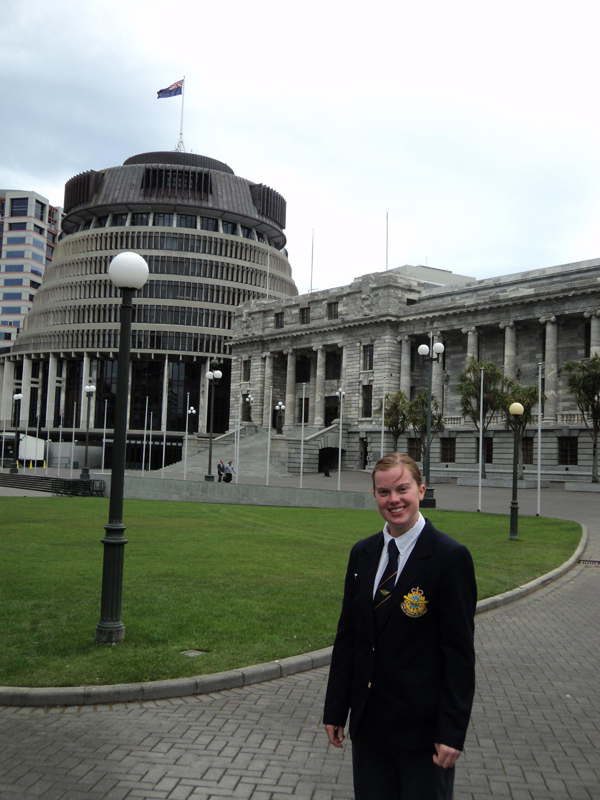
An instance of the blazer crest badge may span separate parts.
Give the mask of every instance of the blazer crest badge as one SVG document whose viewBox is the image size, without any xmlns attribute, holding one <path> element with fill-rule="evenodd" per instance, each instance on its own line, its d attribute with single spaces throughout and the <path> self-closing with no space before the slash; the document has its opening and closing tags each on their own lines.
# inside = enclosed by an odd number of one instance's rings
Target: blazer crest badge
<svg viewBox="0 0 600 800">
<path fill-rule="evenodd" d="M 404 601 L 401 605 L 401 609 L 407 616 L 416 618 L 424 615 L 427 611 L 426 605 L 428 602 L 425 598 L 422 590 L 418 587 L 412 589 L 408 594 L 404 596 Z"/>
</svg>

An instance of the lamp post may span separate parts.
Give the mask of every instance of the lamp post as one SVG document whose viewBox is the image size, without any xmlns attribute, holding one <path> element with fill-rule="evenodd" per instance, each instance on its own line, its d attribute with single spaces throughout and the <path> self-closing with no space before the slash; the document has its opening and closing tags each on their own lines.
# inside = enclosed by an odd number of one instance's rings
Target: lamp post
<svg viewBox="0 0 600 800">
<path fill-rule="evenodd" d="M 342 438 L 343 428 L 342 424 L 343 420 L 343 402 L 345 395 L 342 384 L 336 394 L 339 400 L 339 434 L 338 457 L 338 483 L 337 490 L 340 491 L 341 487 L 341 474 L 342 452 Z"/>
<path fill-rule="evenodd" d="M 425 495 L 420 504 L 423 508 L 436 508 L 436 503 L 434 495 L 434 490 L 430 485 L 430 456 L 431 434 L 432 398 L 432 385 L 433 363 L 438 362 L 445 349 L 444 345 L 440 342 L 437 342 L 432 345 L 433 355 L 430 355 L 430 349 L 428 345 L 423 344 L 418 347 L 418 352 L 423 358 L 424 363 L 429 363 L 428 388 L 427 425 L 426 443 L 425 472 L 425 480 L 426 490 Z"/>
<path fill-rule="evenodd" d="M 189 393 L 187 393 L 187 400 L 188 406 L 186 416 L 186 425 L 185 442 L 184 465 L 184 480 L 186 480 L 187 468 L 188 437 L 188 431 L 189 427 L 188 423 L 191 417 L 197 413 L 194 407 L 189 405 Z"/>
<path fill-rule="evenodd" d="M 283 435 L 283 413 L 285 410 L 285 406 L 282 401 L 279 401 L 275 408 L 277 413 L 276 418 L 276 434 Z"/>
<path fill-rule="evenodd" d="M 254 403 L 254 399 L 250 393 L 246 398 L 246 402 L 248 405 L 248 421 L 252 423 L 252 407 Z"/>
<path fill-rule="evenodd" d="M 518 532 L 518 517 L 519 509 L 517 497 L 518 489 L 518 458 L 520 417 L 524 412 L 524 408 L 522 404 L 518 402 L 513 402 L 509 408 L 509 412 L 513 417 L 514 438 L 512 496 L 510 507 L 510 532 L 509 539 L 515 541 L 519 541 Z"/>
<path fill-rule="evenodd" d="M 90 422 L 90 412 L 91 400 L 96 390 L 95 386 L 91 384 L 84 386 L 84 391 L 86 395 L 87 399 L 86 433 L 84 465 L 80 475 L 80 479 L 90 481 L 90 475 L 88 465 L 89 432 Z"/>
<path fill-rule="evenodd" d="M 15 425 L 15 447 L 13 464 L 10 469 L 10 473 L 14 474 L 18 473 L 19 440 L 19 425 L 20 419 L 21 403 L 23 396 L 20 392 L 13 395 L 13 410 Z"/>
<path fill-rule="evenodd" d="M 129 371 L 133 294 L 146 283 L 149 270 L 146 262 L 138 253 L 124 252 L 114 257 L 110 263 L 108 273 L 115 287 L 122 291 L 116 395 L 114 430 L 114 442 L 109 511 L 109 521 L 105 527 L 102 587 L 101 619 L 96 628 L 95 642 L 113 644 L 123 642 L 125 629 L 120 619 L 123 575 L 124 545 L 128 542 L 124 535 L 126 528 L 122 521 L 127 427 L 127 405 L 129 385 Z"/>
<path fill-rule="evenodd" d="M 205 481 L 214 482 L 214 476 L 212 473 L 212 448 L 214 417 L 214 403 L 216 386 L 222 377 L 222 372 L 218 369 L 219 363 L 217 359 L 212 359 L 210 366 L 211 370 L 206 373 L 207 378 L 211 389 L 210 419 L 209 440 L 208 472 L 205 476 Z"/>
</svg>

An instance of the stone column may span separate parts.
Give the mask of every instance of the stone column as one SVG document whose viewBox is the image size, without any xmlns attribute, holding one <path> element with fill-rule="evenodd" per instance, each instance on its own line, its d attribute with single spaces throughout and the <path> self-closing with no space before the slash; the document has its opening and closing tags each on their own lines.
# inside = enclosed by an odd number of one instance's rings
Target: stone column
<svg viewBox="0 0 600 800">
<path fill-rule="evenodd" d="M 592 312 L 585 312 L 584 317 L 590 319 L 590 357 L 596 355 L 600 355 L 600 309 Z"/>
<path fill-rule="evenodd" d="M 23 363 L 21 391 L 23 398 L 20 404 L 20 425 L 25 428 L 28 426 L 30 405 L 31 380 L 32 366 L 31 357 L 23 356 Z"/>
<path fill-rule="evenodd" d="M 516 328 L 513 321 L 504 321 L 500 323 L 500 328 L 504 330 L 505 335 L 504 352 L 504 376 L 516 381 Z"/>
<path fill-rule="evenodd" d="M 315 353 L 310 354 L 310 361 L 311 365 L 310 370 L 310 380 L 308 388 L 308 396 L 309 408 L 308 423 L 309 427 L 314 427 L 315 411 L 316 380 L 316 375 L 317 357 Z"/>
<path fill-rule="evenodd" d="M 46 402 L 46 427 L 54 427 L 55 404 L 56 384 L 57 362 L 57 357 L 51 353 L 49 356 L 48 379 Z"/>
<path fill-rule="evenodd" d="M 283 352 L 287 357 L 286 387 L 285 416 L 285 422 L 284 427 L 289 429 L 294 427 L 295 423 L 295 400 L 296 378 L 296 357 L 293 349 L 288 349 Z"/>
<path fill-rule="evenodd" d="M 315 400 L 315 409 L 314 426 L 323 428 L 325 424 L 325 380 L 326 352 L 323 346 L 319 346 L 314 348 L 317 354 L 316 371 Z"/>
<path fill-rule="evenodd" d="M 433 362 L 432 379 L 432 393 L 438 401 L 439 411 L 441 411 L 443 406 L 443 353 L 439 358 L 439 360 Z M 433 338 L 433 343 L 442 342 L 441 332 L 435 332 Z"/>
<path fill-rule="evenodd" d="M 557 402 L 558 368 L 557 360 L 558 356 L 558 335 L 556 317 L 554 316 L 540 318 L 540 323 L 545 324 L 545 358 L 544 373 L 545 377 L 544 392 L 546 396 L 546 400 L 544 406 L 544 422 L 552 424 L 557 422 Z"/>
<path fill-rule="evenodd" d="M 472 357 L 478 358 L 478 333 L 475 326 L 462 328 L 462 333 L 467 335 L 467 344 L 466 365 Z"/>
<path fill-rule="evenodd" d="M 407 334 L 398 338 L 401 343 L 400 387 L 400 391 L 403 392 L 410 401 L 411 377 L 411 338 Z"/>
<path fill-rule="evenodd" d="M 10 427 L 13 411 L 14 379 L 14 362 L 5 358 L 4 364 L 4 368 L 2 392 L 2 406 L 1 417 L 6 423 L 7 428 Z"/>
<path fill-rule="evenodd" d="M 271 389 L 273 385 L 273 354 L 269 352 L 261 354 L 265 361 L 264 366 L 264 384 L 263 407 L 262 427 L 268 429 L 271 424 L 271 413 L 269 409 L 271 401 Z"/>
</svg>

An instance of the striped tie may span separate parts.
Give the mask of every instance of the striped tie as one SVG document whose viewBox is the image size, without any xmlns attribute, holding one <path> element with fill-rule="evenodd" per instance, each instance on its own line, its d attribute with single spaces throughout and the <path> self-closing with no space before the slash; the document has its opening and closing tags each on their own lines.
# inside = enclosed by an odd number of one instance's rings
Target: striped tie
<svg viewBox="0 0 600 800">
<path fill-rule="evenodd" d="M 376 620 L 385 604 L 390 598 L 395 584 L 398 567 L 398 549 L 395 540 L 391 539 L 388 544 L 388 563 L 376 591 L 373 602 L 373 610 Z"/>
</svg>

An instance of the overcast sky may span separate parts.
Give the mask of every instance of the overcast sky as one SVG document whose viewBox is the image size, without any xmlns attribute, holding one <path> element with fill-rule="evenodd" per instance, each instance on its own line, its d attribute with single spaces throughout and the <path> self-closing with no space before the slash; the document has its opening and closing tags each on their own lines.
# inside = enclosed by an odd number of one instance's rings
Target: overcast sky
<svg viewBox="0 0 600 800">
<path fill-rule="evenodd" d="M 423 264 L 481 278 L 600 256 L 600 122 L 598 91 L 598 6 L 590 1 L 506 0 L 501 5 L 474 0 L 356 3 L 307 0 L 296 4 L 258 0 L 254 2 L 100 0 L 43 2 L 39 0 L 4 0 L 0 32 L 2 132 L 0 188 L 35 190 L 62 206 L 64 183 L 76 173 L 118 165 L 134 153 L 175 148 L 179 132 L 181 97 L 157 101 L 155 92 L 186 75 L 184 138 L 186 149 L 225 161 L 241 177 L 270 185 L 287 199 L 288 251 L 299 292 L 310 289 L 312 229 L 315 243 L 313 289 L 343 285 L 359 275 L 386 269 L 386 212 L 389 216 L 389 266 Z"/>
</svg>

